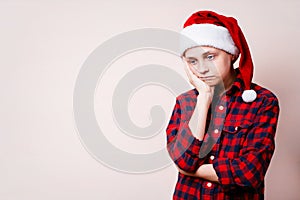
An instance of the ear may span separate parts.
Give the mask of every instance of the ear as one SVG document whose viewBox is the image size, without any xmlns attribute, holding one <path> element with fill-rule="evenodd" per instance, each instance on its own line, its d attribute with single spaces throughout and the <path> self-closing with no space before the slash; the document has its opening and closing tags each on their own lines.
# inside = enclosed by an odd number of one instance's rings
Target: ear
<svg viewBox="0 0 300 200">
<path fill-rule="evenodd" d="M 238 57 L 238 55 L 235 55 L 231 54 L 231 58 L 232 64 L 234 64 Z"/>
<path fill-rule="evenodd" d="M 236 56 L 232 54 L 231 55 L 231 59 L 233 62 L 236 58 Z"/>
</svg>

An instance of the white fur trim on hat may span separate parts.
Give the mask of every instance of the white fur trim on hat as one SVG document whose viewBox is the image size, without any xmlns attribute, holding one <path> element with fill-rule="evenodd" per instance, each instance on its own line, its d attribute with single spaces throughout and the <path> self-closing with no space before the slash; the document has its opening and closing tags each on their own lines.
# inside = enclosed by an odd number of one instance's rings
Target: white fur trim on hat
<svg viewBox="0 0 300 200">
<path fill-rule="evenodd" d="M 256 99 L 257 95 L 257 93 L 253 90 L 244 90 L 242 94 L 242 98 L 244 102 L 252 102 Z"/>
<path fill-rule="evenodd" d="M 180 32 L 183 37 L 181 37 L 180 42 L 180 54 L 182 55 L 186 49 L 197 46 L 211 46 L 216 48 L 221 49 L 229 53 L 234 55 L 238 55 L 239 51 L 234 42 L 229 32 L 225 27 L 212 24 L 193 24 L 191 25 L 186 27 Z"/>
</svg>

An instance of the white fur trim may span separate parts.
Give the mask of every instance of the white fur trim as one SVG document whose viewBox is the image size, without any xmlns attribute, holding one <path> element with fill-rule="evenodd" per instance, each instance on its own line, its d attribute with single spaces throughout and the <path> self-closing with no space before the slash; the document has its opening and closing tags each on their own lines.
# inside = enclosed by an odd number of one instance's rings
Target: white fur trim
<svg viewBox="0 0 300 200">
<path fill-rule="evenodd" d="M 256 99 L 257 95 L 257 93 L 253 90 L 244 90 L 242 94 L 242 98 L 244 102 L 252 102 Z"/>
<path fill-rule="evenodd" d="M 225 27 L 219 26 L 212 24 L 192 24 L 192 25 L 185 27 L 180 33 L 182 36 L 180 40 L 180 54 L 182 55 L 186 49 L 197 46 L 211 46 L 216 48 L 221 49 L 229 53 L 234 55 L 238 55 L 239 51 L 234 42 L 229 32 Z"/>
</svg>

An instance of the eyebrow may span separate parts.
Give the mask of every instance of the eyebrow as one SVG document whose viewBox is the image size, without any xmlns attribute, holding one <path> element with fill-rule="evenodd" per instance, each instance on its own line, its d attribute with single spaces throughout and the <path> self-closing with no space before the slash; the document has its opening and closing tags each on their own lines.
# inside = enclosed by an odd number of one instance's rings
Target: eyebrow
<svg viewBox="0 0 300 200">
<path fill-rule="evenodd" d="M 203 53 L 202 52 L 201 56 L 205 56 L 209 54 L 215 54 L 215 52 L 211 51 L 207 51 Z M 198 58 L 192 57 L 185 57 L 188 59 L 196 59 Z"/>
</svg>

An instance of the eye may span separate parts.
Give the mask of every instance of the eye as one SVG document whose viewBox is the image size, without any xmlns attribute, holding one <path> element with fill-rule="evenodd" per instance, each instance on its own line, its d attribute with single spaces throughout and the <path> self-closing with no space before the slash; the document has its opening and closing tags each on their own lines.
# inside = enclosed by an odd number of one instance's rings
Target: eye
<svg viewBox="0 0 300 200">
<path fill-rule="evenodd" d="M 210 54 L 208 55 L 207 56 L 208 61 L 209 60 L 212 60 L 216 57 L 214 55 Z"/>
<path fill-rule="evenodd" d="M 195 60 L 189 60 L 188 62 L 193 65 L 196 65 L 197 63 L 197 61 Z"/>
</svg>

